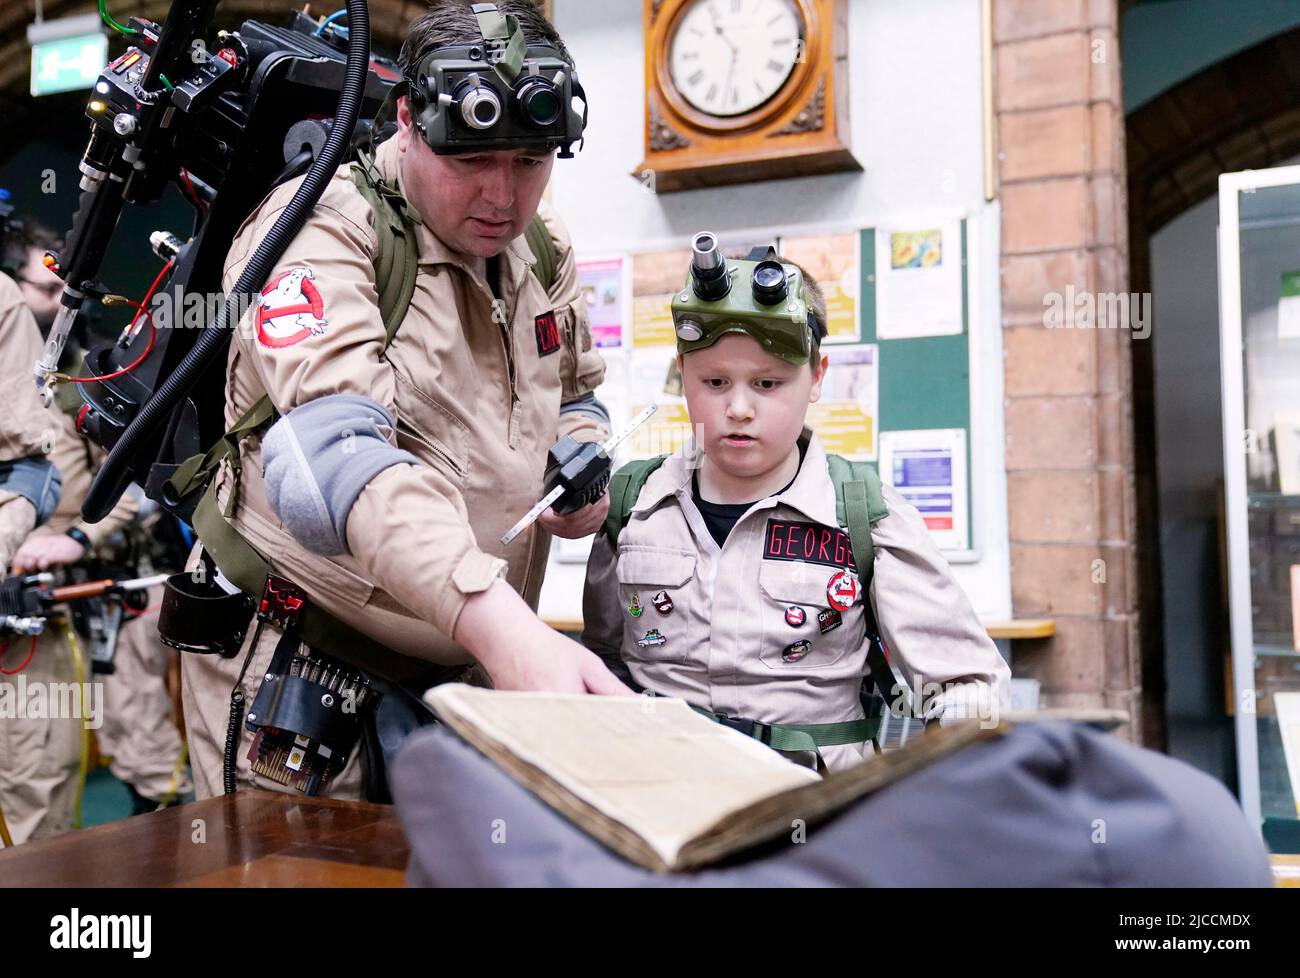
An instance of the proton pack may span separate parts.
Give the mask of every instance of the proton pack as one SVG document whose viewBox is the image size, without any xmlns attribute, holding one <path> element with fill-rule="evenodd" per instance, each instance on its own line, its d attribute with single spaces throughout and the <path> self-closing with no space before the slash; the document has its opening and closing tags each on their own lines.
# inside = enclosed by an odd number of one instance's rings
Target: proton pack
<svg viewBox="0 0 1300 978">
<path fill-rule="evenodd" d="M 365 3 L 349 2 L 352 25 L 345 58 L 338 39 L 317 35 L 315 23 L 296 13 L 282 27 L 248 20 L 235 32 L 218 31 L 208 47 L 215 0 L 176 0 L 162 25 L 134 17 L 125 28 L 132 46 L 109 64 L 96 83 L 87 110 L 92 132 L 80 166 L 82 195 L 63 249 L 46 262 L 65 282 L 61 308 L 36 371 L 41 382 L 51 377 L 84 297 L 122 301 L 96 278 L 124 205 L 152 205 L 174 181 L 194 209 L 194 225 L 186 236 L 160 231 L 150 237 L 155 253 L 165 262 L 154 286 L 175 295 L 219 296 L 228 248 L 240 224 L 276 184 L 308 172 L 280 227 L 260 246 L 213 321 L 203 329 L 156 329 L 145 298 L 139 314 L 115 342 L 91 348 L 82 371 L 92 380 L 77 385 L 85 404 L 79 415 L 80 431 L 111 452 L 82 506 L 88 520 L 101 519 L 133 479 L 154 498 L 169 469 L 220 436 L 224 423 L 222 372 L 205 369 L 223 358 L 239 296 L 260 292 L 264 279 L 355 142 L 358 119 L 373 113 L 399 75 L 389 62 L 370 59 Z"/>
<path fill-rule="evenodd" d="M 110 452 L 83 503 L 82 516 L 94 523 L 106 514 L 132 480 L 142 485 L 147 495 L 189 523 L 200 492 L 179 499 L 166 488 L 180 466 L 222 440 L 225 434 L 223 371 L 230 330 L 264 286 L 275 264 L 306 221 L 338 166 L 374 143 L 370 124 L 409 87 L 428 95 L 426 82 L 410 85 L 391 60 L 372 56 L 366 0 L 346 0 L 346 28 L 335 14 L 319 25 L 302 13 L 289 14 L 282 26 L 247 20 L 235 31 L 210 32 L 217 0 L 174 0 L 162 25 L 134 16 L 126 27 L 110 21 L 132 43 L 100 76 L 86 111 L 93 125 L 81 165 L 81 199 L 64 247 L 46 262 L 65 282 L 62 304 L 35 372 L 52 399 L 60 354 L 86 299 L 133 305 L 96 278 L 124 205 L 152 205 L 173 182 L 195 210 L 194 225 L 186 237 L 163 230 L 151 234 L 151 246 L 165 264 L 130 324 L 113 343 L 91 348 L 76 387 L 85 403 L 77 418 L 80 430 Z M 529 128 L 530 143 L 567 149 L 586 125 L 585 96 L 570 68 L 567 76 L 525 45 L 517 23 L 481 3 L 475 9 L 489 63 L 508 73 L 519 57 L 520 86 L 501 97 L 532 119 L 509 124 Z M 177 296 L 221 296 L 223 267 L 236 230 L 274 187 L 299 176 L 303 182 L 203 329 L 157 329 L 147 306 L 156 289 Z M 421 131 L 437 153 L 473 150 L 457 127 L 424 125 Z M 552 121 L 543 88 L 560 100 L 583 99 L 581 117 L 568 101 Z M 518 144 L 521 132 L 503 130 L 502 142 Z M 435 57 L 421 66 L 439 78 Z M 529 241 L 537 251 L 538 229 L 529 228 Z"/>
</svg>

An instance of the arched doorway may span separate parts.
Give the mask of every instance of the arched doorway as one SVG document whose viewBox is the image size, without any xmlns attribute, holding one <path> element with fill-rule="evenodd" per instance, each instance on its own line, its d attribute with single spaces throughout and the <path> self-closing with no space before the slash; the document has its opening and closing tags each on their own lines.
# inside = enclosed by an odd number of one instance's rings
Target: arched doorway
<svg viewBox="0 0 1300 978">
<path fill-rule="evenodd" d="M 1141 659 L 1144 698 L 1153 715 L 1163 718 L 1160 739 L 1168 751 L 1233 783 L 1235 776 L 1226 676 L 1227 632 L 1220 565 L 1218 485 L 1222 477 L 1214 206 L 1220 173 L 1280 165 L 1300 153 L 1300 27 L 1276 35 L 1207 67 L 1132 111 L 1126 121 L 1131 290 L 1154 295 L 1155 319 L 1151 342 L 1131 344 L 1137 514 L 1141 544 L 1138 553 L 1139 604 L 1142 609 Z"/>
</svg>

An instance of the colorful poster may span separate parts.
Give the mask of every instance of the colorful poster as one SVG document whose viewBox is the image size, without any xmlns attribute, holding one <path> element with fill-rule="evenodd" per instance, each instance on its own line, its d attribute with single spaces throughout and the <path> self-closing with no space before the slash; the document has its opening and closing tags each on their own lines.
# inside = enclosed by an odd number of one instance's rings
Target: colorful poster
<svg viewBox="0 0 1300 978">
<path fill-rule="evenodd" d="M 810 406 L 806 422 L 817 432 L 825 450 L 858 461 L 876 461 L 878 452 L 878 347 L 874 345 L 829 349 L 825 351 L 829 364 L 819 401 Z"/>
<path fill-rule="evenodd" d="M 629 262 L 622 257 L 583 260 L 576 263 L 579 286 L 585 297 L 594 344 L 601 349 L 622 347 L 623 327 L 628 318 L 625 272 Z"/>
<path fill-rule="evenodd" d="M 651 403 L 658 405 L 658 411 L 625 442 L 627 458 L 643 458 L 661 454 L 670 454 L 678 450 L 690 434 L 690 425 L 681 391 L 680 375 L 676 368 L 676 346 L 657 346 L 629 350 L 627 365 L 626 398 L 628 417 L 633 417 Z"/>
<path fill-rule="evenodd" d="M 940 549 L 954 551 L 969 549 L 967 480 L 966 475 L 966 432 L 962 429 L 930 429 L 881 433 L 879 473 L 882 481 L 893 486 L 906 501 L 915 506 Z"/>
<path fill-rule="evenodd" d="M 692 430 L 685 402 L 660 404 L 655 414 L 635 431 L 625 444 L 630 446 L 627 454 L 630 459 L 649 458 L 658 455 L 670 455 L 679 452 L 691 436 Z M 633 414 L 644 409 L 645 403 L 638 404 L 634 403 L 632 407 Z"/>
<path fill-rule="evenodd" d="M 860 235 L 852 233 L 783 238 L 781 244 L 781 256 L 801 266 L 821 287 L 827 304 L 828 343 L 856 343 L 859 339 Z"/>
<path fill-rule="evenodd" d="M 632 345 L 638 347 L 664 345 L 675 346 L 676 338 L 673 327 L 671 311 L 672 297 L 685 283 L 690 262 L 690 249 L 638 254 L 632 258 Z"/>
<path fill-rule="evenodd" d="M 916 228 L 876 228 L 876 317 L 877 337 L 882 340 L 960 334 L 963 330 L 961 223 L 958 219 Z"/>
</svg>

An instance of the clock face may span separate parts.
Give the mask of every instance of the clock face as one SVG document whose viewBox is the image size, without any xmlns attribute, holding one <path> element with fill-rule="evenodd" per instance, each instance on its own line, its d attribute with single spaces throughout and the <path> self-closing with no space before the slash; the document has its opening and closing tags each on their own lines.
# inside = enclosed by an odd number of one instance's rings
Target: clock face
<svg viewBox="0 0 1300 978">
<path fill-rule="evenodd" d="M 719 117 L 733 117 L 752 111 L 771 99 L 789 79 L 803 49 L 802 23 L 793 0 L 697 0 L 687 5 L 670 43 L 668 63 L 673 84 L 684 99 L 697 110 Z"/>
</svg>

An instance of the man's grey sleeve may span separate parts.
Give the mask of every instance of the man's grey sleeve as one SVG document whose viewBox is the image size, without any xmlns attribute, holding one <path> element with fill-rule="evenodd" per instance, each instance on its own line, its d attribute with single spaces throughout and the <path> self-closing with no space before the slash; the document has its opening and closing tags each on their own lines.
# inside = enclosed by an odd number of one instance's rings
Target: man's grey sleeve
<svg viewBox="0 0 1300 978">
<path fill-rule="evenodd" d="M 33 456 L 17 460 L 0 463 L 0 489 L 25 498 L 31 503 L 36 511 L 36 526 L 42 525 L 53 514 L 61 497 L 62 477 L 57 467 L 46 458 Z"/>
<path fill-rule="evenodd" d="M 560 410 L 560 417 L 571 414 L 581 414 L 591 417 L 608 430 L 610 425 L 610 416 L 608 410 L 604 404 L 596 398 L 594 393 L 588 393 L 562 404 Z"/>
<path fill-rule="evenodd" d="M 270 428 L 262 442 L 265 487 L 269 504 L 294 537 L 311 552 L 326 556 L 347 553 L 346 526 L 350 510 L 363 489 L 377 474 L 399 463 L 419 464 L 417 457 L 392 445 L 379 426 L 394 429 L 394 420 L 381 405 L 357 395 L 341 394 L 314 399 L 293 409 Z"/>
</svg>

